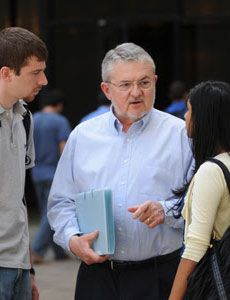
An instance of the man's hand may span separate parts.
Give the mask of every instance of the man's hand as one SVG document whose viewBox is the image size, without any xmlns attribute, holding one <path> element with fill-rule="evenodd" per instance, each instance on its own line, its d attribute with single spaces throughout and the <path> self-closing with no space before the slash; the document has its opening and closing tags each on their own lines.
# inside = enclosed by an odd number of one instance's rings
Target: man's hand
<svg viewBox="0 0 230 300">
<path fill-rule="evenodd" d="M 95 252 L 92 250 L 91 246 L 93 241 L 97 238 L 99 233 L 98 230 L 95 231 L 88 234 L 84 234 L 83 236 L 72 236 L 69 243 L 70 250 L 83 261 L 88 265 L 90 265 L 96 263 L 101 263 L 107 260 L 109 256 L 103 255 L 99 255 Z"/>
<path fill-rule="evenodd" d="M 39 300 L 39 294 L 36 284 L 35 280 L 35 276 L 31 274 L 30 277 L 31 275 L 31 284 L 32 296 L 32 300 Z"/>
<path fill-rule="evenodd" d="M 129 209 L 127 210 L 133 214 L 133 219 L 137 219 L 141 222 L 145 223 L 149 228 L 153 228 L 158 225 L 164 223 L 165 215 L 163 207 L 159 202 L 155 201 L 147 201 L 143 203 L 132 207 L 127 208 Z"/>
</svg>

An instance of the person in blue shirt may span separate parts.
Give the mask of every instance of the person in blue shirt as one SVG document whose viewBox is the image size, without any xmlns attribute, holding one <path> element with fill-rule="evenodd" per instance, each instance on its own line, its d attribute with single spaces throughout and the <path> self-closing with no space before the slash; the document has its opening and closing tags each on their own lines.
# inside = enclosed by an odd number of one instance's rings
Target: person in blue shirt
<svg viewBox="0 0 230 300">
<path fill-rule="evenodd" d="M 64 101 L 64 96 L 60 90 L 52 90 L 43 96 L 42 101 L 42 110 L 33 114 L 34 124 L 34 138 L 36 159 L 35 162 L 35 166 L 32 170 L 32 179 L 34 184 L 41 215 L 41 219 L 39 227 L 32 244 L 32 258 L 34 263 L 42 263 L 46 252 L 51 245 L 56 259 L 61 259 L 66 257 L 66 255 L 62 248 L 57 245 L 53 242 L 53 233 L 50 228 L 47 218 L 47 201 L 51 185 L 58 161 L 63 150 L 71 130 L 69 122 L 61 113 L 63 109 Z"/>
<path fill-rule="evenodd" d="M 97 109 L 91 112 L 85 116 L 80 120 L 80 123 L 95 117 L 100 115 L 109 111 L 110 107 L 110 102 L 105 96 L 101 90 L 98 95 L 98 105 Z"/>
<path fill-rule="evenodd" d="M 173 115 L 182 119 L 184 119 L 184 116 L 187 110 L 186 97 L 187 94 L 185 84 L 181 81 L 177 80 L 179 81 L 174 81 L 170 84 L 169 91 L 169 99 L 171 100 L 171 104 L 165 109 L 165 111 Z"/>
<path fill-rule="evenodd" d="M 86 299 L 159 299 L 164 300 L 168 298 L 180 258 L 183 236 L 183 221 L 175 218 L 169 210 L 177 200 L 172 191 L 178 186 L 182 186 L 187 179 L 187 175 L 192 159 L 192 155 L 187 136 L 184 121 L 171 115 L 153 108 L 155 96 L 157 77 L 153 60 L 149 54 L 141 47 L 132 43 L 124 43 L 107 52 L 102 63 L 102 78 L 101 89 L 112 104 L 110 111 L 80 124 L 72 131 L 59 162 L 55 175 L 48 202 L 48 216 L 51 226 L 55 230 L 54 240 L 65 249 L 70 251 L 82 260 L 78 274 L 75 296 L 77 300 Z M 114 255 L 98 255 L 92 248 L 92 243 L 100 233 L 96 230 L 89 233 L 81 233 L 76 215 L 75 199 L 78 193 L 109 187 L 112 191 L 115 223 L 115 237 L 116 243 Z"/>
</svg>

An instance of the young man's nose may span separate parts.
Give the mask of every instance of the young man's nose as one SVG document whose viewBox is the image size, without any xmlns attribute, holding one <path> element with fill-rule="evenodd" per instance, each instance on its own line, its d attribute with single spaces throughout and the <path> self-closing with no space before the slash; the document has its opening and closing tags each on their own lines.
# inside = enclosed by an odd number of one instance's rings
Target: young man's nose
<svg viewBox="0 0 230 300">
<path fill-rule="evenodd" d="M 40 77 L 39 80 L 39 84 L 42 86 L 44 86 L 48 84 L 48 81 L 46 76 L 44 72 L 43 72 Z"/>
</svg>

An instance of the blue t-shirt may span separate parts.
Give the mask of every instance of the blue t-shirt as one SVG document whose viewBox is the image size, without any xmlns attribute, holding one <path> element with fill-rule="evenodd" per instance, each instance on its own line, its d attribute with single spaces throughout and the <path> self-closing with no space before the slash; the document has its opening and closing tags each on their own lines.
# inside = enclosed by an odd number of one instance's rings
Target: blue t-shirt
<svg viewBox="0 0 230 300">
<path fill-rule="evenodd" d="M 32 178 L 34 182 L 38 182 L 48 180 L 52 180 L 55 172 L 58 161 L 60 157 L 59 143 L 63 141 L 67 141 L 69 135 L 71 131 L 71 127 L 67 118 L 57 113 L 38 112 L 33 115 L 34 123 L 34 133 L 35 153 L 36 157 L 35 162 L 35 166 L 32 170 Z"/>
<path fill-rule="evenodd" d="M 187 105 L 185 101 L 183 100 L 177 100 L 179 101 L 175 101 L 170 104 L 165 110 L 165 112 L 167 112 L 182 119 L 184 119 L 184 114 L 186 113 L 187 109 Z"/>
<path fill-rule="evenodd" d="M 96 117 L 109 111 L 110 110 L 110 106 L 106 105 L 102 105 L 100 106 L 94 111 L 88 114 L 81 119 L 80 122 L 81 123 L 92 118 Z"/>
</svg>

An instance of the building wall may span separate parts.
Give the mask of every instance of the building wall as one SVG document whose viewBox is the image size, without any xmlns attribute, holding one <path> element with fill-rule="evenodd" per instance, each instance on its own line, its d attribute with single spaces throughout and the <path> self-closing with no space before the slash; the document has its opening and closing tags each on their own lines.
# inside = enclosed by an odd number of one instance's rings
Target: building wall
<svg viewBox="0 0 230 300">
<path fill-rule="evenodd" d="M 134 42 L 145 48 L 155 60 L 158 75 L 156 107 L 162 109 L 168 104 L 168 87 L 171 81 L 177 79 L 184 80 L 188 88 L 203 80 L 212 79 L 224 80 L 230 82 L 229 54 L 230 50 L 230 0 L 146 0 L 141 2 L 136 0 L 102 0 L 98 1 L 54 0 L 0 0 L 0 29 L 9 26 L 22 26 L 41 36 L 47 43 L 49 51 L 49 59 L 47 67 L 47 73 L 50 88 L 54 87 L 62 89 L 66 95 L 67 102 L 65 113 L 74 127 L 85 114 L 97 107 L 96 99 L 101 79 L 100 72 L 100 66 L 105 52 L 120 43 L 130 41 Z M 35 195 L 29 174 L 27 174 L 26 194 L 30 207 L 35 206 Z M 39 98 L 30 105 L 33 112 L 39 108 Z"/>
<path fill-rule="evenodd" d="M 67 99 L 66 115 L 70 118 L 72 125 L 75 126 L 83 115 L 95 108 L 97 104 L 96 99 L 101 79 L 100 74 L 100 65 L 106 51 L 120 43 L 130 41 L 137 43 L 146 49 L 153 57 L 155 61 L 159 78 L 157 85 L 157 94 L 156 107 L 163 109 L 168 103 L 167 93 L 168 86 L 171 81 L 177 79 L 184 80 L 189 88 L 201 80 L 216 79 L 230 81 L 228 62 L 228 57 L 230 45 L 230 2 L 226 0 L 205 0 L 201 1 L 195 0 L 157 0 L 153 1 L 121 0 L 102 1 L 50 0 L 0 0 L 0 27 L 13 25 L 25 27 L 40 35 L 47 43 L 50 54 L 47 69 L 50 87 L 60 88 L 66 93 Z M 38 102 L 34 102 L 31 110 L 38 110 Z"/>
</svg>

